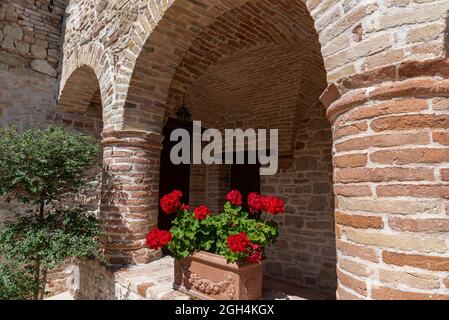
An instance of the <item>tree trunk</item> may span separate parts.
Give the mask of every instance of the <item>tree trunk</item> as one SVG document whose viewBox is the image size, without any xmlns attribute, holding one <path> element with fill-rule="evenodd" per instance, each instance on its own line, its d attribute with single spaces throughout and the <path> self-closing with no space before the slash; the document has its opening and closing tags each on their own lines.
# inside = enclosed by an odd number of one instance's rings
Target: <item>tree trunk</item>
<svg viewBox="0 0 449 320">
<path fill-rule="evenodd" d="M 33 300 L 39 300 L 40 284 L 40 258 L 38 257 L 36 257 L 34 268 L 34 277 L 35 287 L 34 291 Z"/>
<path fill-rule="evenodd" d="M 39 300 L 43 300 L 46 292 L 46 286 L 47 280 L 48 270 L 46 267 L 43 271 L 43 273 L 42 284 L 40 293 Z"/>
<path fill-rule="evenodd" d="M 34 278 L 36 286 L 34 293 L 33 299 L 35 300 L 39 300 L 43 297 L 42 292 L 46 293 L 45 292 L 46 283 L 42 283 L 42 288 L 41 285 L 40 273 L 41 265 L 41 261 L 39 256 L 36 256 L 36 258 L 34 268 L 34 272 L 35 276 Z M 44 206 L 45 204 L 44 200 L 40 200 L 39 211 L 39 217 L 40 219 L 44 219 L 45 215 Z M 44 272 L 45 282 L 46 282 L 47 273 L 46 269 Z"/>
</svg>

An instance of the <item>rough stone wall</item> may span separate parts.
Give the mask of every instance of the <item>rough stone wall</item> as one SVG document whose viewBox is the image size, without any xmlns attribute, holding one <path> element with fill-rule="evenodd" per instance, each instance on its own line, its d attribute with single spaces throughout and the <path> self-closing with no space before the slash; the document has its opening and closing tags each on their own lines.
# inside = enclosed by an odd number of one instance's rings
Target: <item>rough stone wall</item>
<svg viewBox="0 0 449 320">
<path fill-rule="evenodd" d="M 0 3 L 0 127 L 14 125 L 23 130 L 31 126 L 38 127 L 44 127 L 51 123 L 56 103 L 57 87 L 57 71 L 60 53 L 60 44 L 62 40 L 62 23 L 65 7 L 65 1 L 61 0 L 52 1 L 48 0 L 40 1 L 19 1 L 5 0 Z M 9 206 L 1 202 L 0 207 L 0 220 L 11 214 L 10 209 L 23 210 L 20 206 L 13 202 Z"/>
<path fill-rule="evenodd" d="M 60 53 L 60 44 L 62 40 L 62 23 L 65 7 L 65 0 L 23 1 L 4 0 L 0 4 L 0 126 L 16 125 L 20 128 L 25 128 L 31 125 L 36 126 L 45 126 L 55 106 L 57 90 L 57 83 L 56 79 Z"/>
<path fill-rule="evenodd" d="M 56 102 L 57 84 L 57 69 L 59 60 L 62 29 L 62 23 L 65 7 L 65 1 L 19 1 L 5 0 L 0 3 L 0 127 L 14 125 L 21 129 L 27 128 L 31 126 L 44 127 L 50 123 Z M 6 216 L 9 208 L 21 209 L 14 203 L 7 208 L 3 203 L 0 208 L 0 218 Z"/>
<path fill-rule="evenodd" d="M 68 282 L 69 282 L 70 293 L 73 295 L 75 300 L 115 300 L 115 278 L 114 271 L 104 267 L 94 260 L 80 260 L 74 262 Z"/>
<path fill-rule="evenodd" d="M 267 251 L 268 258 L 265 271 L 271 276 L 297 284 L 301 286 L 330 292 L 334 292 L 336 287 L 336 276 L 335 272 L 336 258 L 334 223 L 334 209 L 332 189 L 332 137 L 330 125 L 325 115 L 325 108 L 319 102 L 304 111 L 298 120 L 298 127 L 294 155 L 286 166 L 274 177 L 261 177 L 262 194 L 274 195 L 285 199 L 286 211 L 284 216 L 277 217 L 280 227 L 280 238 L 277 244 Z"/>
</svg>

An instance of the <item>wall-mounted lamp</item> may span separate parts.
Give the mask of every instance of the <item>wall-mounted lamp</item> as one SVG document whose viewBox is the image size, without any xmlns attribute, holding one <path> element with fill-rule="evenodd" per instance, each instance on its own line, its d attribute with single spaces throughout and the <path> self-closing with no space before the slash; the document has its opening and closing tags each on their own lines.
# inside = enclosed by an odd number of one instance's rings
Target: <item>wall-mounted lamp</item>
<svg viewBox="0 0 449 320">
<path fill-rule="evenodd" d="M 186 126 L 191 120 L 191 115 L 189 111 L 185 106 L 184 95 L 183 97 L 183 104 L 181 108 L 176 112 L 177 119 L 180 125 Z"/>
</svg>

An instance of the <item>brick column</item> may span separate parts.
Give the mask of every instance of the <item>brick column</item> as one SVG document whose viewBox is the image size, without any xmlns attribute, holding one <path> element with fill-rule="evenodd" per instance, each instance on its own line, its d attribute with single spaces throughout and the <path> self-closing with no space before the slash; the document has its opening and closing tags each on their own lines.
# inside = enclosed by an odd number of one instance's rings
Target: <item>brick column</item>
<svg viewBox="0 0 449 320">
<path fill-rule="evenodd" d="M 408 63 L 384 68 L 346 79 L 329 89 L 323 100 L 329 100 L 330 95 L 337 95 L 338 99 L 330 103 L 327 114 L 333 125 L 334 142 L 333 151 L 336 204 L 336 225 L 338 260 L 338 287 L 337 294 L 339 299 L 449 299 L 449 80 L 443 80 L 449 73 L 449 63 L 445 59 L 419 63 Z"/>
<path fill-rule="evenodd" d="M 159 252 L 153 252 L 145 247 L 145 241 L 149 228 L 157 224 L 159 179 L 159 168 L 162 137 L 160 134 L 138 131 L 115 131 L 111 132 L 103 132 L 104 160 L 104 170 L 102 192 L 101 217 L 104 223 L 105 232 L 104 247 L 110 263 L 115 265 L 147 263 L 159 255 Z"/>
</svg>

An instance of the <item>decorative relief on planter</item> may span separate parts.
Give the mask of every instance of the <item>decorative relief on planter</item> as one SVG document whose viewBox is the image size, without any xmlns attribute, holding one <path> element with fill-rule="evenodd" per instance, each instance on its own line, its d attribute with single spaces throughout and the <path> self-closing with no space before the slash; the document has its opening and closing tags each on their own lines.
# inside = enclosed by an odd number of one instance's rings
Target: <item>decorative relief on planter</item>
<svg viewBox="0 0 449 320">
<path fill-rule="evenodd" d="M 262 268 L 260 264 L 227 264 L 225 259 L 220 256 L 204 252 L 200 252 L 179 261 L 175 261 L 175 275 L 174 288 L 194 296 L 200 299 L 212 300 L 255 300 L 260 298 L 262 294 Z"/>
<path fill-rule="evenodd" d="M 250 296 L 257 295 L 257 291 L 259 290 L 259 285 L 256 279 L 247 279 L 249 280 L 245 281 L 243 286 L 241 286 L 241 294 L 244 295 L 248 295 Z"/>
<path fill-rule="evenodd" d="M 198 291 L 203 294 L 211 296 L 218 296 L 222 294 L 227 294 L 230 301 L 235 298 L 235 290 L 233 286 L 234 280 L 229 276 L 227 280 L 217 281 L 215 282 L 208 279 L 202 277 L 198 274 L 190 272 L 188 268 L 180 262 L 177 271 L 182 278 L 187 279 L 194 289 Z"/>
</svg>

